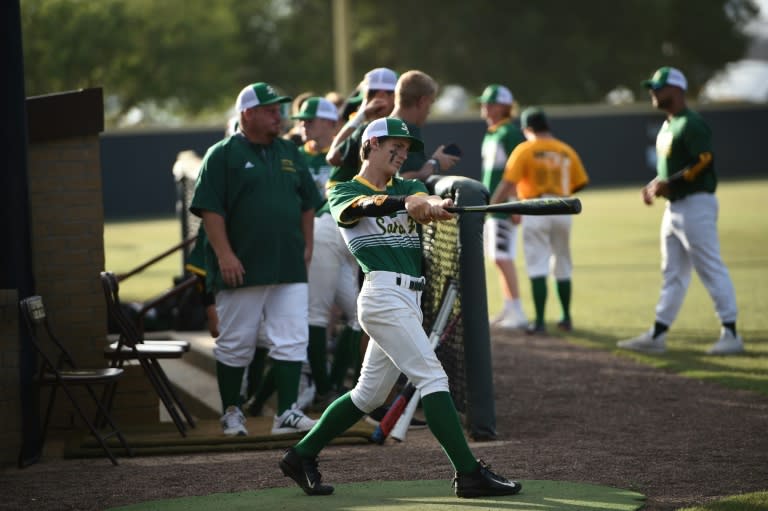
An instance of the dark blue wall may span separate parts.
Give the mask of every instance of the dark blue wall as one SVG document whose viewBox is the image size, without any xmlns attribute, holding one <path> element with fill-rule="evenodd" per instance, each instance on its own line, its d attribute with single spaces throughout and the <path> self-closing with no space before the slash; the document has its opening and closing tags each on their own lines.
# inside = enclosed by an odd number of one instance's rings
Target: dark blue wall
<svg viewBox="0 0 768 511">
<path fill-rule="evenodd" d="M 176 189 L 171 169 L 180 151 L 193 149 L 202 157 L 208 147 L 222 138 L 223 130 L 219 128 L 197 130 L 127 131 L 102 134 L 101 152 L 105 217 L 109 219 L 173 214 L 176 207 Z M 662 113 L 641 106 L 621 109 L 601 106 L 565 108 L 548 108 L 551 126 L 555 135 L 572 145 L 582 157 L 593 186 L 642 185 L 654 176 L 654 145 L 656 133 L 664 118 Z M 718 174 L 725 179 L 768 175 L 768 165 L 762 160 L 762 145 L 768 141 L 768 105 L 696 106 L 711 126 L 714 134 L 715 158 Z M 431 121 L 423 130 L 427 152 L 431 153 L 440 143 L 457 142 L 464 151 L 463 160 L 449 173 L 476 178 L 480 175 L 480 147 L 486 124 L 479 119 Z"/>
</svg>

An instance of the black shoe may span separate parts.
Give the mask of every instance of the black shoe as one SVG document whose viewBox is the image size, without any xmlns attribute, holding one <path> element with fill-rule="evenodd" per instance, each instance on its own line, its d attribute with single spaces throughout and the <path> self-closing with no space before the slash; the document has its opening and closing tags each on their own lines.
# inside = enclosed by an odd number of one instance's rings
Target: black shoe
<svg viewBox="0 0 768 511">
<path fill-rule="evenodd" d="M 414 430 L 423 429 L 428 427 L 427 422 L 423 420 L 413 417 L 410 422 L 409 429 Z"/>
<path fill-rule="evenodd" d="M 474 472 L 465 474 L 456 473 L 453 482 L 453 486 L 457 497 L 466 498 L 471 498 L 489 496 L 501 496 L 517 494 L 522 488 L 521 483 L 514 481 L 510 481 L 492 472 L 489 465 L 482 460 L 478 460 L 479 466 Z"/>
<path fill-rule="evenodd" d="M 558 329 L 565 332 L 569 332 L 573 331 L 573 327 L 571 319 L 564 319 L 560 321 L 557 324 Z"/>
<path fill-rule="evenodd" d="M 531 323 L 526 330 L 526 334 L 531 335 L 546 335 L 546 328 L 544 324 Z"/>
<path fill-rule="evenodd" d="M 288 448 L 279 463 L 279 465 L 284 475 L 293 479 L 302 489 L 308 495 L 330 495 L 334 490 L 333 486 L 322 484 L 322 477 L 318 470 L 318 465 L 317 458 L 308 459 L 300 456 L 293 448 Z"/>
</svg>

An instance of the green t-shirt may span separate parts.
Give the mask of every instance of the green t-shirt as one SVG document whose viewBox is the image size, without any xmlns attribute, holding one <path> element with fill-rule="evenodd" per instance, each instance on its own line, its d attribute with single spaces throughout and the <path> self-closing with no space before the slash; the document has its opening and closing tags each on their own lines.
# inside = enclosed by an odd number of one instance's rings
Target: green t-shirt
<svg viewBox="0 0 768 511">
<path fill-rule="evenodd" d="M 372 271 L 385 271 L 398 272 L 417 277 L 422 276 L 421 269 L 422 255 L 418 224 L 404 209 L 385 217 L 363 217 L 349 223 L 340 222 L 340 215 L 349 206 L 351 202 L 359 197 L 377 195 L 412 195 L 427 192 L 426 186 L 419 180 L 405 180 L 395 177 L 389 182 L 385 191 L 375 189 L 365 180 L 358 176 L 349 181 L 338 184 L 329 191 L 328 199 L 333 217 L 341 228 L 341 233 L 348 247 L 365 273 Z"/>
<path fill-rule="evenodd" d="M 304 157 L 308 167 L 309 171 L 312 176 L 322 200 L 322 205 L 317 208 L 315 216 L 318 217 L 329 212 L 326 199 L 326 186 L 329 181 L 331 172 L 334 167 L 328 164 L 326 160 L 327 150 L 319 152 L 311 149 L 308 144 L 304 144 L 298 149 Z"/>
<path fill-rule="evenodd" d="M 348 181 L 354 177 L 359 171 L 361 164 L 359 153 L 360 153 L 361 142 L 363 133 L 369 123 L 364 123 L 355 129 L 339 146 L 342 162 L 340 166 L 332 168 L 329 179 L 332 184 Z"/>
<path fill-rule="evenodd" d="M 319 194 L 324 199 L 326 195 L 326 185 L 329 180 L 333 167 L 326 161 L 327 149 L 320 151 L 313 150 L 307 143 L 298 148 L 307 163 L 308 169 L 317 187 Z"/>
<path fill-rule="evenodd" d="M 245 268 L 244 286 L 307 282 L 307 274 L 304 259 L 305 242 L 301 227 L 302 212 L 319 207 L 322 200 L 295 143 L 278 138 L 268 145 L 254 144 L 238 133 L 221 141 L 210 148 L 204 157 L 189 211 L 199 216 L 204 209 L 220 214 L 225 218 L 228 238 L 233 250 Z M 205 267 L 207 271 L 207 287 L 213 292 L 226 288 L 222 280 L 218 262 L 211 246 L 207 244 Z"/>
<path fill-rule="evenodd" d="M 657 136 L 656 142 L 657 162 L 657 174 L 660 179 L 667 179 L 672 175 L 685 168 L 699 161 L 699 155 L 706 152 L 712 153 L 711 130 L 702 117 L 696 112 L 689 109 L 685 109 L 664 122 Z M 717 178 L 713 161 L 691 181 L 680 180 L 671 184 L 669 200 L 674 201 L 696 192 L 705 192 L 714 193 L 717 185 Z"/>
</svg>

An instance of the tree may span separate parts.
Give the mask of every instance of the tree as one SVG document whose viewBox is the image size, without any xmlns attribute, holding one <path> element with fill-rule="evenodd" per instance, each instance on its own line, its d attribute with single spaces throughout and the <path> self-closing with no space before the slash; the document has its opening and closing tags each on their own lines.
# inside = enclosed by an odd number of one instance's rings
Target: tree
<svg viewBox="0 0 768 511">
<path fill-rule="evenodd" d="M 373 67 L 386 66 L 401 72 L 413 68 L 425 70 L 443 84 L 458 84 L 477 93 L 489 82 L 507 83 L 523 104 L 603 102 L 607 94 L 618 87 L 641 93 L 640 82 L 662 65 L 679 66 L 688 76 L 692 95 L 726 63 L 741 58 L 749 41 L 741 27 L 758 12 L 754 0 L 591 0 L 574 4 L 571 0 L 447 2 L 443 0 L 388 0 L 387 4 L 370 0 L 350 1 L 354 76 L 355 80 Z M 307 90 L 322 94 L 334 87 L 331 0 L 219 0 L 212 2 L 181 0 L 21 0 L 27 94 L 32 95 L 102 85 L 118 116 L 139 105 L 154 104 L 189 117 L 211 109 L 219 114 L 231 107 L 237 92 L 247 83 L 267 81 L 291 96 Z"/>
<path fill-rule="evenodd" d="M 703 0 L 696 2 L 673 0 L 593 0 L 577 3 L 567 0 L 544 0 L 536 2 L 483 0 L 461 2 L 390 0 L 386 10 L 399 16 L 383 16 L 378 2 L 358 1 L 353 3 L 355 67 L 362 72 L 372 64 L 393 66 L 397 69 L 420 68 L 430 73 L 441 83 L 456 83 L 479 92 L 486 83 L 495 81 L 509 84 L 515 93 L 529 103 L 565 103 L 602 101 L 608 92 L 620 85 L 639 91 L 641 81 L 662 65 L 675 65 L 684 70 L 689 77 L 694 95 L 703 83 L 728 62 L 739 59 L 744 53 L 749 39 L 740 28 L 759 11 L 752 0 Z"/>
<path fill-rule="evenodd" d="M 212 3 L 180 0 L 101 0 L 97 2 L 72 0 L 23 0 L 21 5 L 25 63 L 26 92 L 29 96 L 87 87 L 103 87 L 106 96 L 116 98 L 118 116 L 143 102 L 174 103 L 179 110 L 193 114 L 220 102 L 224 93 L 230 95 L 245 54 L 245 44 L 234 44 L 238 37 L 235 13 L 231 8 L 232 0 L 224 0 Z"/>
</svg>

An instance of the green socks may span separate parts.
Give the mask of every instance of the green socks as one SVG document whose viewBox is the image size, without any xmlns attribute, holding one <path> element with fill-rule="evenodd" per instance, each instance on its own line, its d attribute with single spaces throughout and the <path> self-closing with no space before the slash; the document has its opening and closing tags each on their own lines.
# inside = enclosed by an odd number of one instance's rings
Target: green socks
<svg viewBox="0 0 768 511">
<path fill-rule="evenodd" d="M 239 407 L 241 404 L 241 390 L 245 368 L 243 367 L 235 367 L 229 366 L 217 361 L 216 364 L 216 371 L 218 384 L 222 405 L 222 411 L 226 411 L 229 406 L 235 406 Z"/>
<path fill-rule="evenodd" d="M 280 415 L 291 407 L 297 401 L 302 362 L 296 362 L 273 360 L 273 368 L 278 395 L 278 399 L 276 415 Z"/>
<path fill-rule="evenodd" d="M 330 374 L 330 385 L 337 389 L 343 388 L 349 367 L 356 369 L 356 374 L 359 374 L 360 356 L 360 340 L 363 333 L 359 330 L 355 330 L 346 325 L 338 338 Z"/>
<path fill-rule="evenodd" d="M 474 471 L 478 464 L 466 441 L 454 403 L 449 392 L 436 392 L 422 397 L 422 405 L 427 423 L 432 433 L 439 442 L 450 460 L 456 472 L 467 473 Z"/>
<path fill-rule="evenodd" d="M 263 376 L 269 349 L 263 348 L 256 348 L 254 357 L 248 369 L 247 380 L 246 395 L 244 396 L 245 400 L 257 394 L 257 393 L 264 384 Z"/>
<path fill-rule="evenodd" d="M 316 391 L 318 395 L 325 394 L 330 390 L 330 384 L 327 369 L 326 327 L 314 326 L 309 325 L 308 357 L 313 379 L 316 386 Z"/>
<path fill-rule="evenodd" d="M 294 447 L 299 455 L 306 458 L 313 458 L 332 440 L 344 432 L 364 417 L 365 413 L 353 404 L 349 392 L 332 403 L 325 411 L 315 426 Z"/>
<path fill-rule="evenodd" d="M 572 287 L 570 279 L 566 280 L 557 281 L 557 290 L 559 299 L 561 304 L 562 314 L 561 320 L 570 320 L 570 307 L 571 293 Z"/>
<path fill-rule="evenodd" d="M 544 326 L 544 313 L 547 296 L 547 287 L 546 276 L 543 277 L 539 277 L 531 278 L 531 285 L 535 309 L 535 322 L 536 326 Z"/>
</svg>

